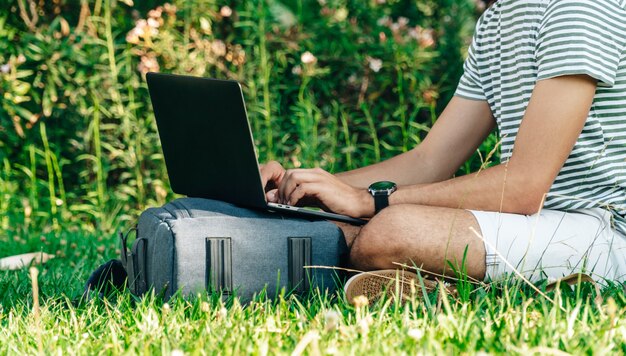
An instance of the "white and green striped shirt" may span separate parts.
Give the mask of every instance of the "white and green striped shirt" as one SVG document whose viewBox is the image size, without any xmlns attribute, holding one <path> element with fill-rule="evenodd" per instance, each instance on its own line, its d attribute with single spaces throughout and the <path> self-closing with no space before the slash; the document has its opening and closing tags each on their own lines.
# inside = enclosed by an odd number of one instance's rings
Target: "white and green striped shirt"
<svg viewBox="0 0 626 356">
<path fill-rule="evenodd" d="M 535 85 L 538 80 L 573 74 L 586 74 L 598 80 L 598 87 L 586 124 L 571 153 L 553 184 L 544 204 L 545 209 L 567 210 L 600 207 L 609 208 L 613 213 L 616 228 L 626 235 L 626 0 L 500 0 L 484 13 L 477 25 L 473 40 L 456 95 L 464 98 L 487 101 L 496 119 L 502 141 L 501 158 L 503 163 L 510 159 L 517 133 Z"/>
</svg>

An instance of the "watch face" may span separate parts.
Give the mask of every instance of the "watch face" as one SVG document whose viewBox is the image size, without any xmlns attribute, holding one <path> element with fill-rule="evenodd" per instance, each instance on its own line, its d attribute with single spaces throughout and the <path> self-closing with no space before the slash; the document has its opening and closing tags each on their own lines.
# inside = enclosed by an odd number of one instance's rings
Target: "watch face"
<svg viewBox="0 0 626 356">
<path fill-rule="evenodd" d="M 386 181 L 380 181 L 374 183 L 369 186 L 369 190 L 372 191 L 385 191 L 393 189 L 397 186 L 394 182 Z"/>
</svg>

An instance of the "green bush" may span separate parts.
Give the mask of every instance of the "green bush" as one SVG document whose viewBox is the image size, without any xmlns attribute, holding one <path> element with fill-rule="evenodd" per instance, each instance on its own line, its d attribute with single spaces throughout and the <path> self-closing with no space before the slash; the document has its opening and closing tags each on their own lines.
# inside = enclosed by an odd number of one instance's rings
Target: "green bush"
<svg viewBox="0 0 626 356">
<path fill-rule="evenodd" d="M 462 70 L 463 54 L 471 34 L 477 10 L 472 0 L 417 1 L 399 0 L 328 0 L 174 1 L 171 5 L 156 1 L 108 0 L 36 2 L 32 0 L 12 0 L 0 10 L 0 201 L 0 230 L 26 231 L 47 225 L 57 230 L 61 223 L 76 223 L 107 230 L 133 217 L 139 210 L 171 198 L 144 77 L 147 70 L 232 79 L 242 82 L 260 160 L 277 159 L 289 166 L 308 167 L 319 166 L 334 172 L 369 164 L 408 150 L 420 142 L 452 94 Z M 463 171 L 474 169 L 481 163 L 475 158 Z"/>
</svg>

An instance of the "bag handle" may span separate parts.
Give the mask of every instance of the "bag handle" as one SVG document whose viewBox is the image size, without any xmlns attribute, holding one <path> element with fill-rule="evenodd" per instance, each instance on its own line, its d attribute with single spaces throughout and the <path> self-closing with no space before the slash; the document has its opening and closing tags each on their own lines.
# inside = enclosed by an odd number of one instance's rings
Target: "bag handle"
<svg viewBox="0 0 626 356">
<path fill-rule="evenodd" d="M 125 269 L 127 268 L 128 258 L 128 249 L 127 244 L 128 236 L 134 231 L 136 236 L 138 231 L 138 230 L 137 226 L 134 226 L 134 227 L 130 229 L 124 234 L 121 230 L 118 234 L 120 242 L 121 247 L 120 250 L 120 259 Z"/>
<path fill-rule="evenodd" d="M 136 294 L 136 295 L 144 293 L 147 289 L 146 266 L 145 254 L 146 250 L 147 240 L 138 236 L 129 252 L 128 245 L 128 237 L 134 231 L 137 237 L 138 230 L 137 225 L 127 231 L 126 234 L 120 232 L 119 235 L 121 247 L 120 257 L 122 264 L 128 275 L 128 286 L 132 293 Z"/>
<path fill-rule="evenodd" d="M 139 295 L 145 293 L 147 290 L 147 275 L 146 260 L 147 240 L 143 237 L 138 237 L 133 244 L 132 252 L 135 274 L 135 293 Z"/>
</svg>

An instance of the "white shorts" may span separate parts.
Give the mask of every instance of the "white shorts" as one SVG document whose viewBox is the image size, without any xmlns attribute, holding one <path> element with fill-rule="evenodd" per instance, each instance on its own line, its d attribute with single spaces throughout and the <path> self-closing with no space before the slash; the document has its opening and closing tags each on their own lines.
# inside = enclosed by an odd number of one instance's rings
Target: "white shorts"
<svg viewBox="0 0 626 356">
<path fill-rule="evenodd" d="M 611 228 L 611 213 L 599 208 L 566 212 L 553 210 L 544 210 L 537 214 L 530 216 L 493 212 L 470 211 L 478 221 L 485 242 L 487 274 L 485 279 L 496 280 L 508 275 L 515 274 L 514 269 L 532 281 L 547 279 L 551 280 L 575 273 L 583 272 L 589 274 L 597 281 L 607 280 L 618 281 L 626 281 L 626 237 Z"/>
</svg>

